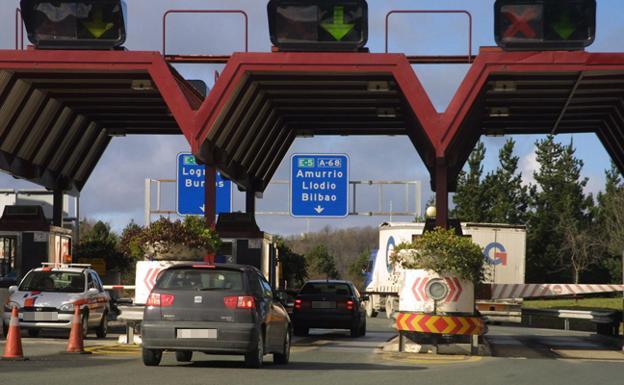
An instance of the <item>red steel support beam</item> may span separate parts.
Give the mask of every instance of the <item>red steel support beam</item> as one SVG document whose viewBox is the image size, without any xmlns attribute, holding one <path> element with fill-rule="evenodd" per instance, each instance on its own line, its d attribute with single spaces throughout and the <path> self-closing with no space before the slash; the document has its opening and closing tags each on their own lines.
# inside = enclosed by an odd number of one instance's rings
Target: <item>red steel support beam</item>
<svg viewBox="0 0 624 385">
<path fill-rule="evenodd" d="M 436 226 L 448 229 L 448 217 L 449 213 L 448 206 L 448 197 L 449 193 L 448 188 L 448 167 L 444 158 L 438 158 L 436 161 L 435 184 L 436 188 Z"/>
</svg>

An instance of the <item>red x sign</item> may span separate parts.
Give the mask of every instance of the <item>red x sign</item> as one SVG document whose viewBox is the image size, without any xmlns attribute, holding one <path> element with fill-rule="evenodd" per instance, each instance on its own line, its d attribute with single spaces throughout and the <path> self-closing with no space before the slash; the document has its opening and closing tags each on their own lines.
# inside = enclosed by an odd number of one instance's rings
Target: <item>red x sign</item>
<svg viewBox="0 0 624 385">
<path fill-rule="evenodd" d="M 527 38 L 533 39 L 537 37 L 537 32 L 528 24 L 541 16 L 541 7 L 534 5 L 526 5 L 528 6 L 516 7 L 505 7 L 502 12 L 511 24 L 503 35 L 503 39 L 509 39 L 517 37 L 517 34 L 522 33 Z M 522 9 L 522 14 L 519 13 Z"/>
</svg>

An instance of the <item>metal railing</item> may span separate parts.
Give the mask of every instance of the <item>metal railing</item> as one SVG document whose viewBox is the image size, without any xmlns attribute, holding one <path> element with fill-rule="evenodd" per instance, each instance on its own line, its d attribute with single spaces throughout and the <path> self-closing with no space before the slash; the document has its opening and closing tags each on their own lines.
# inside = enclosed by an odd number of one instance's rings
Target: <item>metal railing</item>
<svg viewBox="0 0 624 385">
<path fill-rule="evenodd" d="M 350 182 L 350 189 L 349 193 L 351 198 L 349 212 L 349 216 L 360 216 L 364 217 L 368 216 L 403 217 L 417 217 L 422 216 L 422 181 L 393 181 L 355 180 Z M 166 216 L 178 216 L 177 211 L 170 208 L 172 203 L 164 204 L 162 191 L 163 185 L 172 184 L 176 183 L 176 179 L 155 179 L 147 178 L 145 181 L 145 223 L 149 224 L 153 215 Z M 377 187 L 377 210 L 358 211 L 358 193 L 364 186 Z M 389 210 L 384 209 L 386 201 L 386 186 L 403 186 L 403 205 L 404 211 L 396 211 L 392 209 L 393 201 L 389 200 L 390 206 Z M 287 216 L 291 214 L 288 211 L 282 210 L 276 211 L 256 211 L 256 215 L 277 216 Z M 271 186 L 289 186 L 289 180 L 276 180 L 271 182 Z M 413 202 L 414 211 L 410 210 L 411 202 Z M 412 194 L 413 189 L 413 201 L 409 198 Z M 154 200 L 155 204 L 151 204 Z"/>
<path fill-rule="evenodd" d="M 385 23 L 385 53 L 388 53 L 389 49 L 389 27 L 390 17 L 395 14 L 465 14 L 468 18 L 469 27 L 468 36 L 468 49 L 467 62 L 470 63 L 473 61 L 472 48 L 472 17 L 471 13 L 465 10 L 391 10 L 386 14 Z M 432 57 L 420 56 L 412 58 L 429 58 L 434 62 L 436 61 L 432 58 L 437 58 L 441 62 L 446 62 L 443 60 L 448 60 L 452 62 L 456 62 L 458 56 L 436 56 Z M 426 60 L 421 60 L 416 63 L 410 60 L 414 65 L 420 63 L 425 64 Z"/>
<path fill-rule="evenodd" d="M 166 35 L 167 17 L 171 14 L 239 14 L 243 16 L 245 28 L 245 52 L 248 52 L 249 48 L 249 18 L 247 13 L 242 10 L 208 10 L 190 9 L 186 10 L 178 9 L 170 9 L 165 12 L 162 19 L 162 52 L 163 56 L 167 56 L 166 49 Z M 183 58 L 192 62 L 193 55 L 170 55 L 173 62 L 176 61 L 176 57 L 181 59 Z M 203 55 L 197 57 L 197 59 L 204 63 L 207 57 Z M 216 56 L 214 58 L 222 60 L 230 57 L 226 55 Z"/>
</svg>

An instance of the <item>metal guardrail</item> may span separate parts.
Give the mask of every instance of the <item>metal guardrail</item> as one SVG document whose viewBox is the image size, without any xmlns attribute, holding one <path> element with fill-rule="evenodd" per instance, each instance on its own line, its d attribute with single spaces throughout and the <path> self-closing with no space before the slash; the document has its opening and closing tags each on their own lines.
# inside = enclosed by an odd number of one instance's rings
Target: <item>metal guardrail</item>
<svg viewBox="0 0 624 385">
<path fill-rule="evenodd" d="M 608 324 L 615 324 L 621 322 L 621 313 L 614 310 L 595 310 L 591 311 L 587 310 L 577 310 L 555 309 L 523 309 L 522 312 L 523 316 L 541 316 L 565 319 L 573 319 L 588 320 L 595 323 Z"/>
</svg>

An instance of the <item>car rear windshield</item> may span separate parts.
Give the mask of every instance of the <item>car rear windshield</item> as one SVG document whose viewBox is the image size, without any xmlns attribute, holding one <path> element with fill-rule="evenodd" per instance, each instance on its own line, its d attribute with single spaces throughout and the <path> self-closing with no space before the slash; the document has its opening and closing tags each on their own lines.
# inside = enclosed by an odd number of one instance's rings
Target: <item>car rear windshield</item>
<svg viewBox="0 0 624 385">
<path fill-rule="evenodd" d="M 84 274 L 77 272 L 40 271 L 31 271 L 23 280 L 19 287 L 19 291 L 34 291 L 55 292 L 80 293 L 85 291 L 85 279 Z"/>
<path fill-rule="evenodd" d="M 243 272 L 236 270 L 197 268 L 177 268 L 164 271 L 156 284 L 157 289 L 176 290 L 243 290 Z"/>
<path fill-rule="evenodd" d="M 304 285 L 301 291 L 301 294 L 312 294 L 335 295 L 342 295 L 347 296 L 351 295 L 351 291 L 348 284 L 340 283 L 308 283 Z"/>
</svg>

